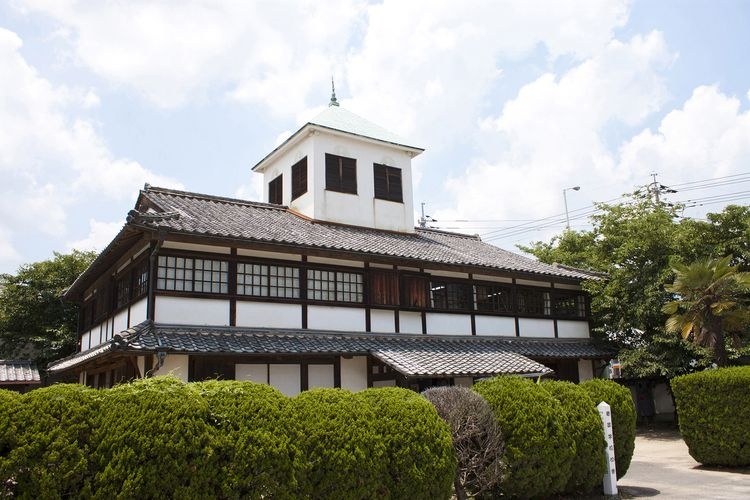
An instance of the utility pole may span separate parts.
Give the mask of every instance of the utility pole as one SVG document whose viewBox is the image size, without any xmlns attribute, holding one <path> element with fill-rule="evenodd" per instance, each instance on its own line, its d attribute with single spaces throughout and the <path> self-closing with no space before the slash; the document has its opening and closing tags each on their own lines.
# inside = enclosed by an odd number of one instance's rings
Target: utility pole
<svg viewBox="0 0 750 500">
<path fill-rule="evenodd" d="M 660 200 L 660 187 L 657 181 L 657 173 L 652 173 L 653 182 L 649 186 L 649 192 L 653 195 L 655 203 L 659 204 Z"/>
<path fill-rule="evenodd" d="M 426 204 L 425 202 L 421 202 L 421 216 L 419 220 L 418 221 L 420 227 L 423 228 L 427 228 L 427 222 L 438 222 L 430 216 L 425 214 L 424 208 Z"/>
</svg>

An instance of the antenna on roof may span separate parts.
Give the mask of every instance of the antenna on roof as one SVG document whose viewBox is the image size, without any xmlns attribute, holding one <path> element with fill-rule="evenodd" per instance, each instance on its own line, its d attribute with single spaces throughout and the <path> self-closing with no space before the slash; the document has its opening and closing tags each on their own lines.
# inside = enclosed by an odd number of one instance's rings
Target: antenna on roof
<svg viewBox="0 0 750 500">
<path fill-rule="evenodd" d="M 334 83 L 333 74 L 331 78 L 332 88 L 332 92 L 331 99 L 329 103 L 329 107 L 332 106 L 339 106 L 335 93 L 335 87 Z"/>
<path fill-rule="evenodd" d="M 430 216 L 425 214 L 424 212 L 425 202 L 421 202 L 421 216 L 418 221 L 420 227 L 423 228 L 427 228 L 427 222 L 438 222 Z"/>
</svg>

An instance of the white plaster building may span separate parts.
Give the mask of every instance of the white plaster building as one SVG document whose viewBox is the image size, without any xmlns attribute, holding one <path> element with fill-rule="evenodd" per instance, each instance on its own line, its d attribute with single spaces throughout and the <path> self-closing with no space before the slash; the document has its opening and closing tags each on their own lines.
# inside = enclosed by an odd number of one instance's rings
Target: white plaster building
<svg viewBox="0 0 750 500">
<path fill-rule="evenodd" d="M 594 377 L 598 362 L 612 355 L 590 342 L 588 300 L 579 283 L 591 275 L 577 269 L 543 264 L 482 242 L 478 237 L 414 227 L 411 159 L 424 150 L 338 106 L 333 96 L 330 106 L 252 168 L 265 176 L 266 204 L 145 186 L 120 233 L 69 289 L 64 298 L 81 303 L 79 353 L 49 365 L 52 373 L 78 372 L 81 382 L 100 388 L 128 378 L 170 373 L 189 381 L 215 377 L 266 382 L 291 395 L 312 387 L 341 387 L 357 390 L 372 386 L 399 385 L 418 389 L 437 384 L 469 385 L 477 378 L 503 373 L 556 376 L 573 381 Z"/>
</svg>

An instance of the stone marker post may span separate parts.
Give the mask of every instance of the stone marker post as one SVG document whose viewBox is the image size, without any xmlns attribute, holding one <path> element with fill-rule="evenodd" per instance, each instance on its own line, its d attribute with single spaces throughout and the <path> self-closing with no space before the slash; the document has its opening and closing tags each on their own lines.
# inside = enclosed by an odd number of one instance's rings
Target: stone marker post
<svg viewBox="0 0 750 500">
<path fill-rule="evenodd" d="M 605 453 L 607 468 L 603 478 L 603 489 L 605 495 L 618 495 L 617 482 L 613 431 L 611 419 L 611 411 L 610 406 L 605 402 L 600 402 L 597 406 L 602 422 L 606 444 Z"/>
</svg>

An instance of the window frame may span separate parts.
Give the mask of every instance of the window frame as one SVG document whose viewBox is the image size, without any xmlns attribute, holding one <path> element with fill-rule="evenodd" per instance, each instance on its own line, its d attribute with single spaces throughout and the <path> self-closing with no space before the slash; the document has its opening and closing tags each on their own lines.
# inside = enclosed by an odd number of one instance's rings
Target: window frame
<svg viewBox="0 0 750 500">
<path fill-rule="evenodd" d="M 325 170 L 326 190 L 336 192 L 347 194 L 358 194 L 357 177 L 357 159 L 346 157 L 329 153 L 325 153 Z M 347 179 L 347 175 L 352 176 L 352 179 Z"/>
<path fill-rule="evenodd" d="M 308 167 L 307 156 L 306 156 L 291 166 L 291 200 L 293 201 L 308 192 Z"/>
<path fill-rule="evenodd" d="M 374 198 L 398 203 L 403 203 L 403 184 L 402 169 L 382 164 L 374 163 L 373 170 Z M 379 190 L 379 182 L 384 184 Z M 398 179 L 397 183 L 394 179 Z"/>
</svg>

